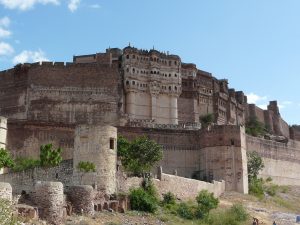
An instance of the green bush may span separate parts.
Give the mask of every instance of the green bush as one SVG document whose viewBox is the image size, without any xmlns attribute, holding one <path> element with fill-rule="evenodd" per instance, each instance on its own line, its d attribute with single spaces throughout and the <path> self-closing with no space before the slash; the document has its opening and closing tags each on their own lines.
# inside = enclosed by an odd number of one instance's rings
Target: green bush
<svg viewBox="0 0 300 225">
<path fill-rule="evenodd" d="M 229 214 L 233 216 L 236 221 L 245 221 L 247 220 L 249 215 L 248 214 L 246 210 L 242 205 L 238 204 L 234 204 L 231 208 L 230 207 Z"/>
<path fill-rule="evenodd" d="M 260 178 L 253 178 L 249 180 L 249 194 L 251 194 L 257 197 L 263 197 L 264 193 L 263 180 Z"/>
<path fill-rule="evenodd" d="M 265 191 L 268 195 L 273 196 L 275 196 L 278 191 L 279 187 L 280 186 L 273 184 L 271 184 L 265 187 Z"/>
<path fill-rule="evenodd" d="M 3 167 L 12 168 L 15 166 L 15 163 L 10 153 L 7 149 L 0 148 L 0 169 L 5 168 Z"/>
<path fill-rule="evenodd" d="M 162 200 L 163 205 L 175 205 L 176 203 L 176 198 L 174 194 L 170 192 L 167 192 L 167 193 L 163 195 L 163 202 Z"/>
<path fill-rule="evenodd" d="M 210 210 L 217 208 L 219 201 L 217 197 L 216 199 L 213 195 L 213 193 L 210 193 L 206 190 L 202 190 L 198 195 L 196 198 L 196 200 L 198 204 L 198 210 L 196 211 L 202 212 L 202 217 L 207 214 L 208 214 Z"/>
<path fill-rule="evenodd" d="M 94 163 L 87 161 L 80 161 L 77 166 L 77 169 L 81 172 L 87 173 L 90 172 L 96 172 L 96 167 Z"/>
<path fill-rule="evenodd" d="M 272 180 L 271 176 L 270 178 L 269 176 L 266 180 L 266 182 L 271 182 Z"/>
<path fill-rule="evenodd" d="M 158 204 L 157 199 L 142 188 L 138 188 L 136 189 L 132 189 L 129 196 L 130 200 L 131 209 L 134 210 L 142 211 L 146 212 L 150 212 L 152 213 L 156 211 Z"/>
<path fill-rule="evenodd" d="M 17 172 L 25 170 L 32 169 L 39 166 L 40 165 L 40 161 L 38 160 L 33 159 L 29 158 L 23 158 L 19 157 L 21 158 L 16 158 L 15 161 L 15 166 L 13 167 L 13 171 Z"/>
<path fill-rule="evenodd" d="M 177 214 L 181 217 L 185 219 L 193 219 L 194 217 L 194 207 L 191 206 L 184 202 L 183 202 L 178 205 Z"/>
</svg>

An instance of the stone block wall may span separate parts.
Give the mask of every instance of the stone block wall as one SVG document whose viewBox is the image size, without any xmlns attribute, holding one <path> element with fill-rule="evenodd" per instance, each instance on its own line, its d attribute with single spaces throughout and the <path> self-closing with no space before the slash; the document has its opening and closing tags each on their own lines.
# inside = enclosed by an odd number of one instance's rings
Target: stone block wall
<svg viewBox="0 0 300 225">
<path fill-rule="evenodd" d="M 64 160 L 73 159 L 74 139 L 74 134 L 75 126 L 67 124 L 60 124 L 44 122 L 30 121 L 24 121 L 10 120 L 8 124 L 7 141 L 7 147 L 10 151 L 14 157 L 20 157 L 39 158 L 40 148 L 41 145 L 49 144 L 49 143 L 53 144 L 54 148 L 58 148 L 59 147 L 63 149 L 62 156 Z"/>
<path fill-rule="evenodd" d="M 12 202 L 12 186 L 8 183 L 0 182 L 0 199 L 5 199 L 11 202 Z"/>
<path fill-rule="evenodd" d="M 94 190 L 92 186 L 86 185 L 81 185 L 79 186 L 70 186 L 68 189 L 67 194 L 68 198 L 72 204 L 76 213 L 82 213 L 90 215 L 94 215 Z"/>
<path fill-rule="evenodd" d="M 0 175 L 0 182 L 5 182 L 10 183 L 13 187 L 13 194 L 21 194 L 22 190 L 28 193 L 34 189 L 34 185 L 36 182 L 41 180 L 46 181 L 57 181 L 61 182 L 65 185 L 71 185 L 73 182 L 73 160 L 66 160 L 61 163 L 58 167 L 49 168 L 47 172 L 41 168 L 37 168 L 24 171 L 20 172 L 10 173 Z"/>
<path fill-rule="evenodd" d="M 157 179 L 153 179 L 153 183 L 158 193 L 161 197 L 168 192 L 172 192 L 178 198 L 182 200 L 189 200 L 194 199 L 198 195 L 201 190 L 207 190 L 212 193 L 217 197 L 218 197 L 225 192 L 225 181 L 213 181 L 212 183 L 191 179 L 173 175 L 162 173 L 161 180 Z M 143 180 L 143 178 L 133 177 L 125 179 L 119 185 L 119 191 L 128 193 L 131 188 L 135 188 L 140 187 Z"/>
<path fill-rule="evenodd" d="M 254 151 L 258 153 L 263 159 L 265 166 L 265 168 L 261 171 L 260 176 L 264 178 L 271 177 L 275 183 L 282 185 L 300 185 L 300 173 L 299 175 L 300 167 L 300 142 L 291 140 L 286 144 L 254 137 L 246 135 L 247 151 L 251 152 Z"/>
</svg>

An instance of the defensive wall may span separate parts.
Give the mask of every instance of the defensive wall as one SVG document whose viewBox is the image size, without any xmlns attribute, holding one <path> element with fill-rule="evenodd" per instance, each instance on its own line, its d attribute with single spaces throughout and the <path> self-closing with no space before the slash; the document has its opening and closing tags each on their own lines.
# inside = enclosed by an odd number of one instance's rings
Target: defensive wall
<svg viewBox="0 0 300 225">
<path fill-rule="evenodd" d="M 74 63 L 65 63 L 42 62 L 38 63 L 18 65 L 12 69 L 0 72 L 0 114 L 11 119 L 46 122 L 52 122 L 69 124 L 80 123 L 90 124 L 99 122 L 103 123 L 108 122 L 112 123 L 117 121 L 121 105 L 120 98 L 122 90 L 120 77 L 117 64 L 110 65 L 95 63 L 78 64 Z"/>
<path fill-rule="evenodd" d="M 300 173 L 299 175 L 300 167 L 300 142 L 291 140 L 287 143 L 281 143 L 260 138 L 254 137 L 247 135 L 246 140 L 247 151 L 251 152 L 253 151 L 257 152 L 263 159 L 265 167 L 260 174 L 263 178 L 271 177 L 275 183 L 283 185 L 300 185 Z"/>
<path fill-rule="evenodd" d="M 169 174 L 161 173 L 160 179 L 153 179 L 153 183 L 157 190 L 161 198 L 165 194 L 169 192 L 173 193 L 178 199 L 185 200 L 194 200 L 201 190 L 207 190 L 212 193 L 217 197 L 218 197 L 225 192 L 225 181 L 214 181 L 210 183 L 193 179 L 191 179 Z M 144 178 L 132 177 L 126 178 L 119 178 L 119 191 L 124 192 L 128 192 L 132 188 L 136 188 L 141 186 Z"/>
</svg>

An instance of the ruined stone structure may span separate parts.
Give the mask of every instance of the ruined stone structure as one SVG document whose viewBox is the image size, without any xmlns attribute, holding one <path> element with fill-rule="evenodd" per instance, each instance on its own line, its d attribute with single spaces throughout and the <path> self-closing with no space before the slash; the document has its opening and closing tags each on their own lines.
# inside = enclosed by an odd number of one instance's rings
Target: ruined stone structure
<svg viewBox="0 0 300 225">
<path fill-rule="evenodd" d="M 225 180 L 227 190 L 235 190 L 246 193 L 248 188 L 246 151 L 257 151 L 262 155 L 268 167 L 263 171 L 262 176 L 270 176 L 276 180 L 284 180 L 289 184 L 300 184 L 300 176 L 297 172 L 300 160 L 300 129 L 296 125 L 290 128 L 280 115 L 276 100 L 270 102 L 267 111 L 247 102 L 247 98 L 242 91 L 236 91 L 229 87 L 227 79 L 217 79 L 210 73 L 198 69 L 195 64 L 182 62 L 180 57 L 155 50 L 142 50 L 129 46 L 123 49 L 109 48 L 106 52 L 89 55 L 74 56 L 72 63 L 46 62 L 18 65 L 11 69 L 0 72 L 0 115 L 8 118 L 7 147 L 15 157 L 20 156 L 38 158 L 40 144 L 53 143 L 55 147 L 63 147 L 63 159 L 72 161 L 71 171 L 62 182 L 77 184 L 83 183 L 96 186 L 107 193 L 116 192 L 116 143 L 117 133 L 131 139 L 145 134 L 163 146 L 164 157 L 160 164 L 168 174 L 176 170 L 179 176 L 190 177 L 196 174 L 206 181 Z M 250 137 L 245 134 L 244 124 L 254 118 L 263 123 L 274 136 L 282 136 L 286 139 L 285 143 Z M 83 175 L 79 174 L 76 168 L 79 161 L 90 161 L 96 163 L 97 173 Z M 201 118 L 213 114 L 213 124 L 207 128 L 201 128 Z M 276 170 L 273 166 L 284 166 L 290 163 L 294 163 L 286 175 Z M 2 179 L 17 181 L 15 176 L 8 177 L 3 174 Z M 26 179 L 33 179 L 42 173 L 35 173 L 34 177 L 26 175 Z M 62 172 L 55 172 L 55 178 L 59 180 Z M 0 129 L 0 134 L 6 129 Z"/>
</svg>

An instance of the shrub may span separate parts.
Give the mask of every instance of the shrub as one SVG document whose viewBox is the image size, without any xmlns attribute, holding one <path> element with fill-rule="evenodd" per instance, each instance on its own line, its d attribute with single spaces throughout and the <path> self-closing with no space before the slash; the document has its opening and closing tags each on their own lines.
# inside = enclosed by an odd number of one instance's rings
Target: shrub
<svg viewBox="0 0 300 225">
<path fill-rule="evenodd" d="M 273 196 L 275 196 L 279 188 L 279 186 L 274 184 L 271 184 L 265 187 L 265 191 L 268 195 Z"/>
<path fill-rule="evenodd" d="M 210 210 L 217 208 L 219 201 L 217 197 L 216 199 L 213 195 L 213 193 L 210 193 L 206 190 L 202 190 L 198 195 L 196 198 L 196 200 L 198 204 L 198 210 L 197 210 L 200 214 L 200 210 L 202 212 L 202 216 L 208 214 Z"/>
<path fill-rule="evenodd" d="M 13 168 L 15 164 L 11 156 L 9 151 L 5 149 L 1 148 L 0 149 L 0 169 L 2 169 L 4 167 Z"/>
<path fill-rule="evenodd" d="M 246 210 L 242 205 L 238 204 L 234 204 L 230 209 L 229 211 L 229 215 L 230 213 L 236 221 L 245 221 L 247 220 L 249 215 L 248 214 Z"/>
<path fill-rule="evenodd" d="M 77 166 L 77 169 L 81 172 L 87 173 L 90 172 L 96 172 L 96 167 L 94 163 L 87 161 L 80 161 Z"/>
<path fill-rule="evenodd" d="M 271 176 L 270 178 L 269 176 L 266 180 L 266 182 L 271 182 L 272 180 Z"/>
<path fill-rule="evenodd" d="M 15 166 L 13 167 L 13 171 L 17 172 L 25 170 L 32 169 L 39 166 L 40 165 L 40 161 L 38 160 L 33 159 L 29 158 L 23 158 L 19 157 L 21 158 L 16 158 L 15 161 Z"/>
<path fill-rule="evenodd" d="M 258 197 L 262 197 L 264 194 L 263 180 L 260 178 L 251 178 L 253 179 L 249 180 L 249 194 L 250 194 L 254 195 Z"/>
<path fill-rule="evenodd" d="M 162 200 L 163 205 L 175 205 L 176 203 L 176 198 L 174 194 L 170 192 L 167 192 L 167 193 L 163 195 L 163 202 Z"/>
<path fill-rule="evenodd" d="M 157 207 L 157 199 L 142 188 L 138 188 L 136 189 L 132 189 L 129 196 L 130 200 L 131 209 L 134 210 L 142 211 L 146 212 L 150 212 L 152 213 L 156 211 Z"/>
<path fill-rule="evenodd" d="M 187 203 L 183 202 L 181 203 L 180 203 L 178 207 L 177 212 L 179 216 L 185 219 L 193 219 L 194 217 L 193 207 L 188 205 Z"/>
<path fill-rule="evenodd" d="M 264 164 L 262 159 L 258 154 L 257 152 L 251 152 L 247 153 L 247 161 L 248 179 L 250 180 L 257 177 L 260 171 L 264 168 Z"/>
</svg>

